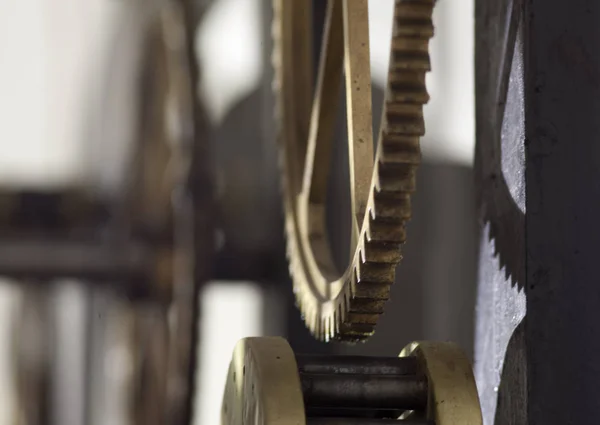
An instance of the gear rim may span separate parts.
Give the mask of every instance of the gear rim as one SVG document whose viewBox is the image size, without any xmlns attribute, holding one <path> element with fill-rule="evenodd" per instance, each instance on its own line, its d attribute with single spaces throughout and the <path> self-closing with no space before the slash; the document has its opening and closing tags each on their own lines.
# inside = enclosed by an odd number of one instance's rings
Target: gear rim
<svg viewBox="0 0 600 425">
<path fill-rule="evenodd" d="M 293 146 L 289 143 L 290 108 L 290 78 L 290 63 L 285 50 L 293 36 L 284 24 L 292 7 L 286 0 L 274 0 L 273 38 L 274 42 L 273 63 L 275 71 L 274 87 L 277 92 L 276 114 L 279 121 L 284 123 L 279 129 L 280 165 L 283 176 L 283 185 L 287 255 L 296 299 L 306 325 L 316 338 L 325 341 L 332 339 L 354 342 L 364 340 L 373 334 L 375 326 L 389 297 L 390 288 L 395 278 L 395 269 L 401 259 L 400 249 L 405 240 L 405 226 L 411 214 L 410 198 L 415 189 L 415 177 L 420 158 L 419 138 L 424 135 L 423 106 L 429 98 L 425 85 L 425 75 L 430 69 L 428 43 L 433 34 L 432 15 L 434 0 L 396 0 L 394 8 L 393 31 L 387 89 L 382 121 L 369 189 L 367 208 L 361 223 L 351 263 L 341 277 L 335 280 L 327 279 L 318 264 L 319 260 L 313 253 L 312 241 L 300 222 L 309 220 L 306 204 L 300 197 L 292 176 L 295 171 Z"/>
</svg>

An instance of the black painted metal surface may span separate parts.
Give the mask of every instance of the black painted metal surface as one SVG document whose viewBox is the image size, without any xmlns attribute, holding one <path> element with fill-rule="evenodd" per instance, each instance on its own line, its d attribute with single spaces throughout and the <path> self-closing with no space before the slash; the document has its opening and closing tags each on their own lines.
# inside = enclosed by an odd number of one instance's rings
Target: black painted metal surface
<svg viewBox="0 0 600 425">
<path fill-rule="evenodd" d="M 529 424 L 534 425 L 583 424 L 597 423 L 600 416 L 600 366 L 597 359 L 600 348 L 600 286 L 598 282 L 598 251 L 600 244 L 600 142 L 600 25 L 600 2 L 588 0 L 553 1 L 545 0 L 528 0 L 526 6 L 526 71 L 525 76 L 526 122 L 527 240 L 527 323 L 525 328 L 528 350 Z"/>
<path fill-rule="evenodd" d="M 427 407 L 428 395 L 428 380 L 419 370 L 416 358 L 410 357 L 381 358 L 362 356 L 332 356 L 296 355 L 307 419 L 317 421 L 313 423 L 333 424 L 349 422 L 358 424 L 385 424 L 387 419 L 396 419 L 406 410 L 424 413 Z"/>
<path fill-rule="evenodd" d="M 382 419 L 360 418 L 307 418 L 307 425 L 392 425 L 400 423 L 395 419 Z M 399 424 L 406 425 L 434 425 L 434 422 L 426 420 L 404 420 Z"/>
<path fill-rule="evenodd" d="M 311 407 L 325 407 L 330 408 L 350 407 L 354 408 L 424 410 L 427 403 L 427 382 L 424 376 L 341 374 L 314 374 L 300 373 L 300 377 L 305 404 Z"/>
<path fill-rule="evenodd" d="M 387 375 L 416 375 L 418 366 L 416 357 L 377 357 L 355 356 L 350 355 L 346 356 L 326 356 L 304 355 L 296 355 L 296 359 L 300 373 L 318 374 L 331 373 Z"/>
<path fill-rule="evenodd" d="M 476 372 L 486 425 L 523 424 L 547 425 L 595 423 L 600 409 L 600 370 L 596 356 L 600 348 L 600 288 L 597 283 L 597 252 L 600 241 L 597 218 L 600 214 L 600 119 L 600 62 L 596 53 L 600 47 L 600 4 L 587 0 L 564 1 L 528 0 L 515 10 L 523 15 L 521 37 L 517 36 L 514 50 L 504 49 L 505 60 L 492 63 L 496 67 L 511 63 L 506 96 L 490 97 L 490 76 L 478 71 L 478 146 L 486 143 L 491 130 L 481 131 L 497 110 L 502 108 L 501 149 L 502 176 L 514 202 L 525 215 L 524 228 L 517 219 L 512 221 L 522 234 L 525 250 L 521 253 L 524 273 L 517 283 L 522 290 L 517 290 L 505 276 L 497 257 L 494 251 L 518 247 L 518 242 L 494 244 L 487 241 L 490 227 L 484 226 L 481 243 L 476 348 Z M 477 69 L 486 69 L 480 57 L 495 46 L 488 41 L 499 34 L 496 28 L 506 26 L 506 15 L 497 10 L 504 2 L 477 1 Z M 524 161 L 517 160 L 524 148 Z M 514 248 L 511 256 L 520 251 Z"/>
</svg>

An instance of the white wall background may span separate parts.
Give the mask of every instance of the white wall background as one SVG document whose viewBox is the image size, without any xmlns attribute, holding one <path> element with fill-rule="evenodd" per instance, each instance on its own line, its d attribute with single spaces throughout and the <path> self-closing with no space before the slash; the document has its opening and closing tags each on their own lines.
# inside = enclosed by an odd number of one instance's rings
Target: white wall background
<svg viewBox="0 0 600 425">
<path fill-rule="evenodd" d="M 433 160 L 472 164 L 474 145 L 474 58 L 473 32 L 474 28 L 474 0 L 438 0 L 434 13 L 435 36 L 431 42 L 432 71 L 428 76 L 427 84 L 432 99 L 425 109 L 427 133 L 422 145 L 425 158 Z M 209 58 L 204 64 L 203 90 L 210 105 L 213 119 L 218 123 L 236 102 L 249 93 L 258 83 L 263 70 L 261 47 L 260 0 L 218 0 L 209 13 L 206 24 L 198 34 L 199 50 L 202 57 Z M 391 37 L 391 14 L 393 10 L 394 0 L 369 0 L 372 78 L 382 86 L 386 81 Z"/>
</svg>

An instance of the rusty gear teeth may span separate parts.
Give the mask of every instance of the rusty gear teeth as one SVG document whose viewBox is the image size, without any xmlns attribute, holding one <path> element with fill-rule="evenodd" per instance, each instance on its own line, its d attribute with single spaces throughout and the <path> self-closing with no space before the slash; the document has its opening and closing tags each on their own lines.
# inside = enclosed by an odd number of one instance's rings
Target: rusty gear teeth
<svg viewBox="0 0 600 425">
<path fill-rule="evenodd" d="M 283 187 L 286 216 L 287 255 L 297 303 L 307 326 L 316 338 L 327 341 L 333 339 L 348 341 L 363 341 L 371 335 L 389 297 L 391 285 L 395 277 L 395 269 L 401 258 L 400 249 L 406 238 L 405 226 L 411 215 L 410 197 L 416 186 L 416 172 L 420 159 L 419 138 L 425 133 L 422 107 L 429 99 L 425 84 L 425 73 L 431 69 L 428 48 L 429 40 L 433 35 L 432 14 L 435 0 L 399 0 L 395 2 L 390 60 L 383 120 L 376 152 L 367 210 L 359 232 L 357 245 L 351 264 L 341 278 L 337 291 L 325 299 L 316 294 L 312 282 L 308 277 L 310 264 L 301 242 L 295 209 L 296 188 L 291 187 L 289 155 L 293 155 L 285 141 L 286 128 L 292 121 L 289 116 L 294 113 L 285 90 L 292 90 L 286 84 L 294 70 L 287 70 L 286 51 L 291 45 L 284 37 L 284 21 L 289 25 L 290 16 L 284 16 L 284 9 L 293 2 L 289 0 L 274 0 L 274 19 L 272 33 L 274 41 L 273 62 L 275 73 L 273 87 L 277 96 L 276 115 L 279 126 L 280 164 L 283 176 Z"/>
</svg>

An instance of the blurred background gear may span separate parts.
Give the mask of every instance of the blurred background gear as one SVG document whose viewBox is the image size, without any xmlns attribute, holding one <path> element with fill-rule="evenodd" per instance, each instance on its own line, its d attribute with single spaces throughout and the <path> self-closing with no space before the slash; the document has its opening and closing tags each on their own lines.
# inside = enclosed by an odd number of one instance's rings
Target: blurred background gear
<svg viewBox="0 0 600 425">
<path fill-rule="evenodd" d="M 46 187 L 11 188 L 4 190 L 2 206 L 4 254 L 0 274 L 28 283 L 22 295 L 26 305 L 38 305 L 37 320 L 27 319 L 20 322 L 22 329 L 17 329 L 19 352 L 28 354 L 14 357 L 19 385 L 16 413 L 22 423 L 106 423 L 106 412 L 101 406 L 107 392 L 120 390 L 123 397 L 122 419 L 138 423 L 191 423 L 199 311 L 197 294 L 210 266 L 195 261 L 196 254 L 209 264 L 213 244 L 210 220 L 210 170 L 197 169 L 209 166 L 205 148 L 196 148 L 195 144 L 209 143 L 195 92 L 198 79 L 197 63 L 192 55 L 194 30 L 187 31 L 186 25 L 196 26 L 198 11 L 185 3 L 158 2 L 132 3 L 122 8 L 124 24 L 135 28 L 136 45 L 116 58 L 133 63 L 121 78 L 134 76 L 127 88 L 137 100 L 127 155 L 118 183 L 113 189 L 75 180 L 71 189 L 58 184 L 50 193 Z M 105 372 L 107 356 L 119 349 L 129 369 L 120 373 L 122 381 L 111 387 Z M 94 319 L 108 313 L 111 326 L 123 327 L 117 340 L 110 341 L 106 326 L 95 327 Z M 64 292 L 76 294 L 74 302 L 79 314 L 69 317 L 61 302 L 52 301 L 54 292 L 60 300 Z M 61 279 L 70 279 L 81 283 L 60 284 L 48 286 Z M 107 99 L 117 95 L 108 80 Z M 31 346 L 42 335 L 42 340 Z"/>
</svg>

